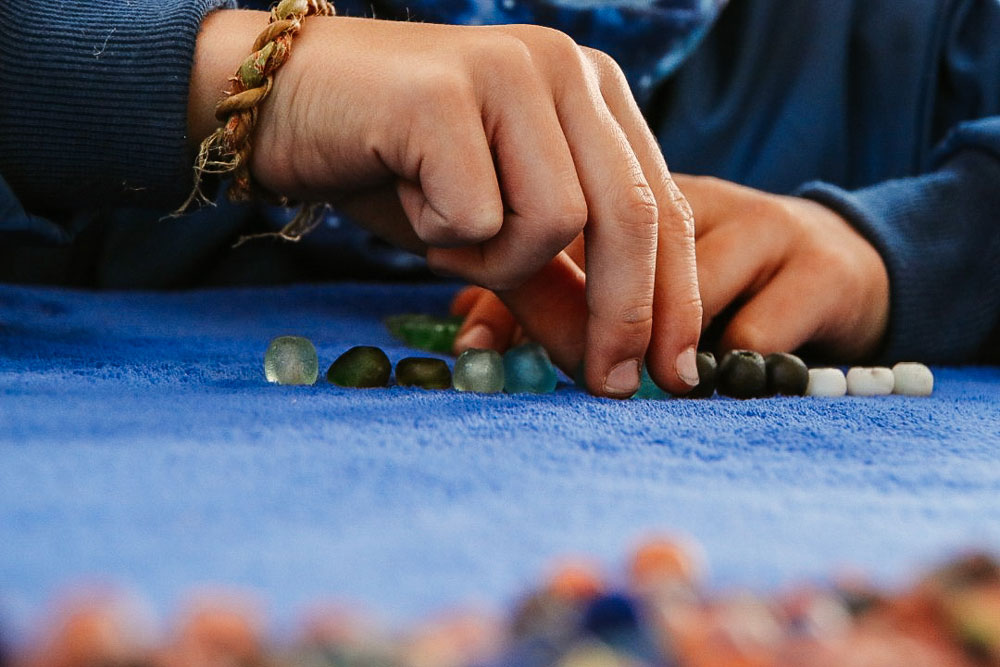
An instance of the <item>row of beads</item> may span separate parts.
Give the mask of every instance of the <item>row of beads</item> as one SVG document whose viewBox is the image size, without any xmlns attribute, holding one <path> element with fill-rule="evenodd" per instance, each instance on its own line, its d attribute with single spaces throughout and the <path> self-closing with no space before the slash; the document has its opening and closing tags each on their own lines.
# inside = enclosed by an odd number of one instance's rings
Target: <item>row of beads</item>
<svg viewBox="0 0 1000 667">
<path fill-rule="evenodd" d="M 788 353 L 775 353 L 765 357 L 756 352 L 748 350 L 733 350 L 725 354 L 717 365 L 712 353 L 702 351 L 697 357 L 700 382 L 686 397 L 691 398 L 710 398 L 716 391 L 723 396 L 742 399 L 787 396 L 839 397 L 844 395 L 861 396 L 874 396 L 894 394 L 912 396 L 930 396 L 933 390 L 933 375 L 927 366 L 914 362 L 899 362 L 892 369 L 883 367 L 853 367 L 846 374 L 838 368 L 819 368 L 809 369 L 799 357 Z M 644 368 L 640 388 L 634 398 L 659 399 L 668 398 L 669 394 L 659 389 Z"/>
<path fill-rule="evenodd" d="M 934 378 L 929 368 L 923 364 L 914 362 L 900 362 L 891 368 L 885 367 L 851 367 L 846 375 L 838 368 L 820 368 L 809 370 L 809 385 L 806 394 L 816 396 L 838 397 L 846 394 L 854 396 L 880 396 L 894 394 L 913 396 L 930 396 L 933 391 Z"/>
<path fill-rule="evenodd" d="M 929 396 L 933 390 L 933 374 L 924 364 L 903 361 L 892 368 L 851 368 L 847 374 L 836 368 L 808 368 L 800 358 L 788 353 L 777 353 L 766 356 L 749 350 L 732 350 L 717 364 L 711 352 L 700 352 L 696 358 L 701 383 L 686 395 L 690 398 L 708 398 L 717 391 L 720 395 L 742 399 L 776 396 L 875 396 L 893 393 L 912 396 Z M 547 393 L 556 390 L 557 373 L 544 348 L 534 342 L 509 349 L 502 357 L 496 351 L 471 349 L 462 353 L 455 362 L 453 374 L 444 360 L 409 356 L 396 364 L 396 384 L 431 389 L 453 389 L 470 392 Z M 308 339 L 295 336 L 281 336 L 272 341 L 265 356 L 265 375 L 269 381 L 281 384 L 314 384 L 318 376 L 318 357 L 314 346 Z M 339 386 L 364 388 L 389 386 L 393 366 L 382 349 L 370 346 L 356 346 L 343 353 L 329 368 L 326 375 L 328 381 Z M 670 397 L 654 383 L 644 368 L 641 383 L 633 398 L 661 399 Z M 577 375 L 577 383 L 582 385 L 582 366 Z"/>
<path fill-rule="evenodd" d="M 454 376 L 445 361 L 436 358 L 410 357 L 402 359 L 395 365 L 396 385 L 436 389 L 454 388 L 460 391 L 491 393 L 502 391 L 510 393 L 548 393 L 554 391 L 557 383 L 557 373 L 545 350 L 538 344 L 530 343 L 510 349 L 503 357 L 493 350 L 467 350 L 455 361 Z M 272 340 L 265 354 L 264 366 L 266 380 L 285 385 L 313 385 L 318 377 L 318 356 L 314 345 L 306 338 L 295 336 L 282 336 Z M 381 348 L 370 346 L 355 346 L 339 356 L 328 369 L 326 377 L 330 383 L 345 387 L 368 388 L 389 386 L 393 366 Z"/>
</svg>

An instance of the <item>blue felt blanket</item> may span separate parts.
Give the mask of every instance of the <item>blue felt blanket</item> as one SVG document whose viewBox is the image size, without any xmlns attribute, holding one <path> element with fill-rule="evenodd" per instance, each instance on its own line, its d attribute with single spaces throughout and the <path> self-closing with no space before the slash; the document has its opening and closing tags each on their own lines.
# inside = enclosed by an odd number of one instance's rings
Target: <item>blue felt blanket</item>
<svg viewBox="0 0 1000 667">
<path fill-rule="evenodd" d="M 473 395 L 412 389 L 349 390 L 331 386 L 281 387 L 265 383 L 261 361 L 269 339 L 280 334 L 307 335 L 318 345 L 322 371 L 342 351 L 358 343 L 384 346 L 393 361 L 413 353 L 389 336 L 380 318 L 400 311 L 444 312 L 454 286 L 348 285 L 172 293 L 97 293 L 0 286 L 0 623 L 18 635 L 40 616 L 46 601 L 70 584 L 100 578 L 137 590 L 167 616 L 185 595 L 207 583 L 255 593 L 278 625 L 291 623 L 308 604 L 331 599 L 355 601 L 390 622 L 403 624 L 452 604 L 479 602 L 501 609 L 539 575 L 553 556 L 584 553 L 614 567 L 645 531 L 662 530 L 693 537 L 706 548 L 710 586 L 769 588 L 801 578 L 824 578 L 843 565 L 859 566 L 888 584 L 908 579 L 917 569 L 968 547 L 1000 548 L 1000 368 L 936 368 L 937 386 L 933 398 L 614 401 L 593 398 L 566 384 L 548 396 Z"/>
</svg>

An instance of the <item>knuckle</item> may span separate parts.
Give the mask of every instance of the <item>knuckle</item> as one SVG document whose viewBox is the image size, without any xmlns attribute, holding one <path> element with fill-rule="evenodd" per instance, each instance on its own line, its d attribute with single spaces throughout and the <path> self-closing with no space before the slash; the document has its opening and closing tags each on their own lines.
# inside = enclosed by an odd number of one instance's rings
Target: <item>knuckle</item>
<svg viewBox="0 0 1000 667">
<path fill-rule="evenodd" d="M 668 181 L 668 190 L 672 205 L 677 214 L 669 217 L 674 219 L 671 227 L 674 232 L 681 235 L 686 239 L 693 239 L 695 236 L 695 225 L 696 223 L 694 211 L 689 201 L 673 181 Z"/>
<path fill-rule="evenodd" d="M 530 47 L 524 40 L 504 32 L 498 32 L 488 41 L 481 42 L 477 55 L 480 62 L 485 63 L 491 74 L 505 74 L 513 78 L 519 78 L 534 70 L 532 54 Z"/>
<path fill-rule="evenodd" d="M 636 184 L 618 201 L 615 208 L 621 221 L 624 233 L 643 240 L 650 240 L 656 237 L 659 214 L 659 209 L 654 197 L 648 186 L 644 184 Z"/>
<path fill-rule="evenodd" d="M 652 325 L 654 309 L 652 299 L 646 300 L 639 300 L 632 302 L 627 302 L 620 305 L 618 320 L 627 325 L 633 326 L 639 329 L 648 329 Z"/>
<path fill-rule="evenodd" d="M 587 223 L 588 213 L 586 204 L 582 196 L 569 198 L 560 203 L 553 206 L 550 210 L 543 213 L 541 217 L 546 221 L 546 226 L 553 235 L 561 239 L 565 238 L 567 244 L 583 231 Z"/>
<path fill-rule="evenodd" d="M 505 269 L 495 269 L 482 272 L 476 279 L 478 285 L 494 292 L 502 292 L 511 290 L 516 288 L 525 282 L 527 276 L 522 275 L 521 272 Z"/>
<path fill-rule="evenodd" d="M 477 244 L 492 238 L 500 227 L 501 222 L 495 222 L 484 216 L 476 216 L 467 212 L 448 212 L 441 214 L 427 208 L 414 228 L 419 239 L 429 245 L 445 248 Z"/>
<path fill-rule="evenodd" d="M 441 247 L 456 247 L 472 245 L 484 242 L 496 235 L 495 226 L 484 224 L 477 224 L 456 216 L 456 218 L 438 218 L 423 227 L 422 234 L 418 234 L 424 243 Z"/>
<path fill-rule="evenodd" d="M 592 315 L 600 320 L 611 323 L 616 327 L 619 334 L 627 338 L 635 336 L 646 336 L 653 325 L 654 309 L 652 295 L 647 298 L 631 298 L 605 304 L 589 303 L 589 309 Z"/>
<path fill-rule="evenodd" d="M 549 27 L 538 25 L 518 25 L 514 33 L 525 45 L 533 63 L 540 66 L 547 70 L 559 72 L 560 77 L 573 75 L 575 71 L 578 75 L 585 70 L 584 63 L 586 59 L 582 47 L 575 42 L 570 36 L 563 32 Z M 545 63 L 546 67 L 541 64 Z"/>
<path fill-rule="evenodd" d="M 571 55 L 578 58 L 580 51 L 580 47 L 569 35 L 559 30 L 543 26 L 529 26 L 529 33 L 533 42 L 537 43 L 548 52 L 557 57 Z"/>
<path fill-rule="evenodd" d="M 454 69 L 446 68 L 441 68 L 426 72 L 424 76 L 413 77 L 410 87 L 417 101 L 434 109 L 447 110 L 455 110 L 464 108 L 474 101 L 474 92 L 472 84 L 468 77 Z"/>
<path fill-rule="evenodd" d="M 619 87 L 628 88 L 627 80 L 623 71 L 619 64 L 612 56 L 605 52 L 597 49 L 586 47 L 581 47 L 583 54 L 598 74 L 602 84 L 614 84 Z"/>
</svg>

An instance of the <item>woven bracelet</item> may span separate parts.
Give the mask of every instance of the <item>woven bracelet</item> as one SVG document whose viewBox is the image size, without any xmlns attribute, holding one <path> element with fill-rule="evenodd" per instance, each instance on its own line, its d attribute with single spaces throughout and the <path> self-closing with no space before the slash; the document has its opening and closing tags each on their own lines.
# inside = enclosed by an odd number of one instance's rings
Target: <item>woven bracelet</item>
<svg viewBox="0 0 1000 667">
<path fill-rule="evenodd" d="M 212 203 L 200 190 L 204 174 L 233 176 L 226 195 L 231 202 L 245 202 L 253 199 L 254 186 L 249 168 L 252 133 L 257 121 L 258 108 L 271 91 L 274 74 L 289 58 L 293 38 L 299 32 L 303 20 L 310 15 L 329 16 L 335 15 L 334 5 L 326 0 L 281 0 L 271 9 L 269 24 L 257 37 L 248 56 L 231 79 L 230 89 L 216 107 L 215 117 L 224 123 L 201 143 L 194 165 L 194 186 L 188 198 L 176 212 L 183 213 L 193 202 Z M 277 236 L 291 240 L 298 240 L 315 226 L 322 204 L 303 205 L 298 215 L 278 233 L 254 236 Z M 252 237 L 242 237 L 238 244 Z M 279 203 L 288 203 L 282 198 Z"/>
</svg>

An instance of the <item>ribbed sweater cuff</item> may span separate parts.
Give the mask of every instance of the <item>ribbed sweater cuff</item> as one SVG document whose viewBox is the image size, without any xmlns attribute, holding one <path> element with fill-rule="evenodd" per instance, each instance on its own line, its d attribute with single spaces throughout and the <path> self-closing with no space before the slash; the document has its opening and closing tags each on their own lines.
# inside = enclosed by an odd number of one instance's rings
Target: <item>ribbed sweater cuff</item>
<svg viewBox="0 0 1000 667">
<path fill-rule="evenodd" d="M 888 362 L 906 359 L 937 363 L 969 362 L 981 357 L 984 343 L 997 325 L 1000 302 L 1000 234 L 996 211 L 1000 210 L 1000 161 L 982 150 L 966 150 L 954 156 L 937 171 L 923 176 L 894 180 L 853 192 L 820 182 L 808 183 L 795 192 L 832 208 L 850 222 L 880 251 L 890 277 L 890 325 L 880 360 Z"/>
<path fill-rule="evenodd" d="M 50 213 L 77 209 L 87 205 L 136 201 L 167 205 L 181 200 L 192 182 L 186 143 L 188 90 L 195 42 L 202 19 L 211 10 L 231 4 L 226 0 L 93 0 L 46 6 L 15 0 L 0 4 L 0 31 L 5 47 L 0 53 L 0 171 L 28 209 Z"/>
</svg>

